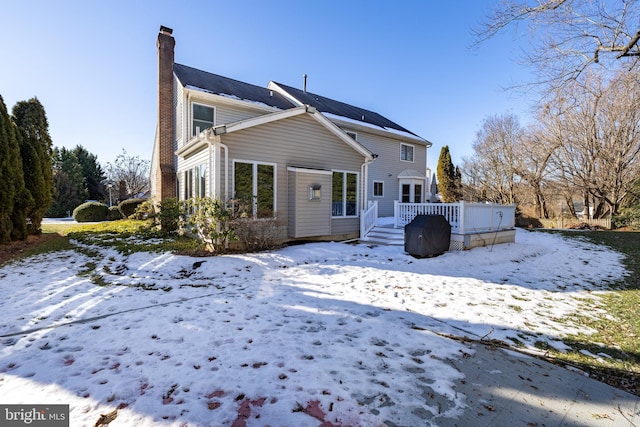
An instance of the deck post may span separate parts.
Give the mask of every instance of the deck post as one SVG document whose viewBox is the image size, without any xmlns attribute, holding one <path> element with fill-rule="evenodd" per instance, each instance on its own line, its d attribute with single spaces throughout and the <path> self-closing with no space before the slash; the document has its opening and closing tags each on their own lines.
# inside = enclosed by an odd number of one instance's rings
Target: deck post
<svg viewBox="0 0 640 427">
<path fill-rule="evenodd" d="M 398 200 L 394 200 L 394 228 L 398 228 L 400 226 L 398 225 L 399 219 L 399 202 Z"/>
</svg>

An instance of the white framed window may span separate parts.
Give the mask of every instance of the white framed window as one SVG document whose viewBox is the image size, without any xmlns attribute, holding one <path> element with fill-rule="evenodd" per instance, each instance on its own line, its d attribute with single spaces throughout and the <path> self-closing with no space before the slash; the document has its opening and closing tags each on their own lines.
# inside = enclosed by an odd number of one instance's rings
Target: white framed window
<svg viewBox="0 0 640 427">
<path fill-rule="evenodd" d="M 209 128 L 213 127 L 215 123 L 214 114 L 214 108 L 209 106 L 193 103 L 192 106 L 192 136 L 195 137 L 201 132 Z"/>
<path fill-rule="evenodd" d="M 206 197 L 206 164 L 202 164 L 193 169 L 195 191 L 194 192 L 194 197 L 199 197 L 203 198 Z"/>
<path fill-rule="evenodd" d="M 358 174 L 346 171 L 332 171 L 332 217 L 354 217 L 358 215 L 357 209 L 358 193 Z"/>
<path fill-rule="evenodd" d="M 276 211 L 276 165 L 269 163 L 263 163 L 252 161 L 234 160 L 233 166 L 234 168 L 233 182 L 234 196 L 236 209 L 243 210 L 254 218 L 270 218 L 274 216 Z"/>
<path fill-rule="evenodd" d="M 401 161 L 414 162 L 414 147 L 413 145 L 405 144 L 401 143 L 400 157 Z"/>
<path fill-rule="evenodd" d="M 384 182 L 382 181 L 374 181 L 373 184 L 373 197 L 384 197 Z"/>
</svg>

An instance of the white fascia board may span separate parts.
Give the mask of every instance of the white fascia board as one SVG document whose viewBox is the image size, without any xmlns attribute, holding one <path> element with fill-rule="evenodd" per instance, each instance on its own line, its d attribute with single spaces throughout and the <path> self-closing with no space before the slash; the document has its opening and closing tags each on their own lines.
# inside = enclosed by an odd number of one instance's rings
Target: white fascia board
<svg viewBox="0 0 640 427">
<path fill-rule="evenodd" d="M 350 146 L 370 161 L 374 159 L 373 154 L 366 148 L 349 136 L 340 128 L 334 123 L 326 117 L 323 113 L 317 111 L 310 114 L 313 118 L 325 127 L 331 132 L 348 145 Z"/>
<path fill-rule="evenodd" d="M 416 135 L 406 132 L 391 128 L 382 127 L 372 124 L 329 113 L 322 113 L 332 121 L 342 123 L 346 125 L 366 130 L 375 133 L 386 136 L 390 133 L 404 141 L 409 141 L 413 143 L 419 143 L 431 148 L 432 143 L 425 139 Z"/>
<path fill-rule="evenodd" d="M 279 94 L 283 96 L 295 105 L 299 106 L 303 106 L 304 104 L 302 103 L 296 98 L 289 94 L 289 93 L 274 82 L 270 81 L 267 87 L 267 89 L 272 90 L 279 93 Z"/>
<path fill-rule="evenodd" d="M 226 133 L 229 133 L 245 129 L 256 126 L 262 125 L 276 121 L 292 117 L 306 113 L 306 108 L 304 107 L 297 107 L 286 110 L 279 110 L 273 113 L 268 114 L 235 122 L 225 125 L 220 125 L 226 127 Z"/>
<path fill-rule="evenodd" d="M 201 149 L 207 146 L 207 141 L 202 137 L 206 131 L 204 131 L 198 136 L 193 138 L 186 144 L 181 147 L 175 151 L 176 156 L 185 157 L 192 153 Z"/>
<path fill-rule="evenodd" d="M 297 173 L 317 174 L 320 175 L 332 175 L 332 171 L 327 170 L 313 169 L 306 168 L 302 167 L 298 167 L 288 166 L 286 170 Z"/>
<path fill-rule="evenodd" d="M 185 93 L 190 92 L 192 97 L 195 97 L 206 100 L 211 103 L 232 105 L 245 108 L 249 106 L 253 108 L 262 109 L 268 111 L 281 111 L 279 108 L 267 105 L 263 103 L 240 98 L 234 95 L 215 93 L 193 86 L 185 86 L 184 89 Z"/>
</svg>

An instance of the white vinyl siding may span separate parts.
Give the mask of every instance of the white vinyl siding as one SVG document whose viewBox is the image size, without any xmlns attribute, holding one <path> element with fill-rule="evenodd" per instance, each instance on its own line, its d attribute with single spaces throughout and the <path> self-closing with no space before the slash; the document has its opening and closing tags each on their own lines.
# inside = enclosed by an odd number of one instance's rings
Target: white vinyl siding
<svg viewBox="0 0 640 427">
<path fill-rule="evenodd" d="M 174 98 L 175 118 L 175 131 L 176 147 L 180 148 L 184 140 L 183 133 L 183 87 L 178 82 L 174 80 L 174 92 L 175 100 Z"/>
<path fill-rule="evenodd" d="M 306 170 L 298 168 L 288 168 L 289 192 L 288 226 L 289 237 L 296 238 L 319 236 L 327 236 L 331 234 L 331 175 L 331 171 L 324 171 Z M 320 199 L 309 200 L 307 193 L 310 187 L 320 187 Z"/>
<path fill-rule="evenodd" d="M 364 146 L 373 153 L 378 154 L 378 158 L 368 166 L 368 175 L 367 196 L 368 200 L 374 199 L 378 201 L 378 208 L 379 216 L 394 216 L 394 200 L 400 200 L 398 174 L 405 169 L 413 169 L 424 174 L 426 170 L 427 149 L 424 144 L 417 143 L 413 144 L 376 134 L 360 131 L 358 135 L 358 142 Z M 414 146 L 414 163 L 409 163 L 400 159 L 401 144 Z M 384 193 L 383 197 L 374 196 L 374 185 L 375 181 L 383 183 Z"/>
<path fill-rule="evenodd" d="M 288 179 L 287 166 L 302 167 L 310 169 L 327 170 L 359 171 L 361 165 L 364 161 L 363 156 L 348 146 L 337 137 L 310 117 L 303 115 L 223 135 L 223 143 L 229 147 L 229 156 L 231 160 L 242 159 L 277 164 L 277 211 L 283 216 L 289 214 Z M 357 233 L 359 229 L 359 220 L 346 222 L 340 225 L 341 233 Z M 331 230 L 334 235 L 335 222 L 332 222 Z M 330 198 L 330 187 L 325 194 Z M 335 221 L 346 221 L 342 217 Z"/>
</svg>

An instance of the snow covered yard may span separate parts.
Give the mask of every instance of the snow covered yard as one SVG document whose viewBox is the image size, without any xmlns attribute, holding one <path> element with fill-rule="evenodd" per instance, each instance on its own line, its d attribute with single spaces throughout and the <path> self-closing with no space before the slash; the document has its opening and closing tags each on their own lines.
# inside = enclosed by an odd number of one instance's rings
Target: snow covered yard
<svg viewBox="0 0 640 427">
<path fill-rule="evenodd" d="M 561 336 L 585 330 L 567 317 L 576 312 L 606 315 L 598 307 L 598 292 L 625 273 L 619 254 L 594 245 L 547 234 L 518 230 L 516 243 L 448 253 L 436 258 L 416 259 L 403 253 L 403 248 L 333 243 L 307 244 L 259 254 L 195 258 L 167 254 L 135 253 L 127 256 L 94 245 L 84 250 L 46 254 L 17 262 L 0 269 L 0 403 L 62 403 L 71 405 L 71 425 L 93 425 L 100 415 L 120 407 L 114 426 L 304 425 L 343 426 L 424 425 L 459 416 L 465 408 L 465 396 L 454 388 L 463 376 L 451 362 L 465 359 L 467 348 L 436 333 L 498 339 L 531 347 L 539 340 L 562 349 Z"/>
</svg>

